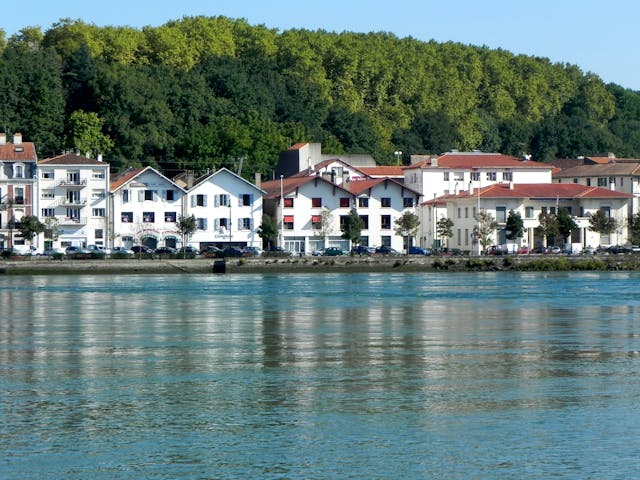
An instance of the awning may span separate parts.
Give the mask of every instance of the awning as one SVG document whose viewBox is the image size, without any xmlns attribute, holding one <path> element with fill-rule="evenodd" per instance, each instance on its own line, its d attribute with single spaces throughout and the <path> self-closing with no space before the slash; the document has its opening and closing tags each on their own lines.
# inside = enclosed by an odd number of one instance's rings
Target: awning
<svg viewBox="0 0 640 480">
<path fill-rule="evenodd" d="M 321 223 L 322 219 L 323 218 L 319 215 L 312 215 L 311 220 L 312 223 Z"/>
<path fill-rule="evenodd" d="M 285 215 L 283 221 L 287 223 L 295 222 L 294 221 L 294 216 L 292 215 Z"/>
</svg>

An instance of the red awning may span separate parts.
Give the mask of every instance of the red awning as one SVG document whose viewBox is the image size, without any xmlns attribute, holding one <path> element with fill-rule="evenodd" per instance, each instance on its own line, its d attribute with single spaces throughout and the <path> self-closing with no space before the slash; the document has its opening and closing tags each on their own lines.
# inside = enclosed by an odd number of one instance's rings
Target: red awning
<svg viewBox="0 0 640 480">
<path fill-rule="evenodd" d="M 285 215 L 284 218 L 284 222 L 289 223 L 294 222 L 294 216 L 290 215 Z"/>
<path fill-rule="evenodd" d="M 322 219 L 323 218 L 319 215 L 312 215 L 311 220 L 312 223 L 320 223 Z"/>
</svg>

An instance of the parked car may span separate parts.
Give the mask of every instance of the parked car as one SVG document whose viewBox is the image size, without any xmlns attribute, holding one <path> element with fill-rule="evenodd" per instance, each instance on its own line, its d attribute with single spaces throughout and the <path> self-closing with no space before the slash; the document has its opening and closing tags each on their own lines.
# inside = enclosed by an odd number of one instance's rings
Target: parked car
<svg viewBox="0 0 640 480">
<path fill-rule="evenodd" d="M 177 251 L 175 248 L 167 246 L 163 246 L 155 249 L 154 252 L 155 254 L 164 255 L 175 255 Z"/>
<path fill-rule="evenodd" d="M 178 254 L 183 253 L 197 255 L 199 254 L 199 250 L 195 247 L 191 246 L 185 246 L 178 248 L 177 251 Z"/>
<path fill-rule="evenodd" d="M 132 251 L 136 254 L 151 254 L 155 251 L 154 250 L 146 246 L 142 245 L 135 245 L 131 247 L 131 251 Z"/>
<path fill-rule="evenodd" d="M 335 247 L 329 247 L 324 249 L 323 256 L 340 256 L 345 255 L 345 253 L 342 249 Z"/>
<path fill-rule="evenodd" d="M 125 247 L 113 247 L 112 251 L 111 249 L 111 254 L 113 255 L 117 254 L 130 256 L 135 254 L 132 250 Z"/>
<path fill-rule="evenodd" d="M 43 253 L 44 256 L 65 255 L 65 250 L 61 248 L 54 247 L 54 248 L 45 249 Z"/>
<path fill-rule="evenodd" d="M 387 246 L 381 246 L 376 248 L 375 252 L 376 254 L 389 255 L 397 255 L 399 254 L 396 250 L 391 247 Z"/>
<path fill-rule="evenodd" d="M 527 246 L 522 246 L 518 249 L 517 253 L 520 254 L 529 254 L 531 251 L 529 247 Z"/>
<path fill-rule="evenodd" d="M 415 255 L 426 255 L 424 256 L 432 255 L 433 253 L 431 249 L 419 247 L 420 246 L 411 246 L 410 248 L 409 246 L 408 254 Z"/>
<path fill-rule="evenodd" d="M 583 254 L 585 254 L 592 255 L 596 253 L 596 249 L 589 245 L 589 246 L 584 247 L 583 251 L 582 249 Z"/>
<path fill-rule="evenodd" d="M 92 245 L 88 245 L 87 248 L 90 252 L 95 253 L 106 255 L 110 254 L 112 250 L 102 247 L 103 246 Z"/>
<path fill-rule="evenodd" d="M 311 255 L 314 256 L 322 256 L 324 253 L 324 248 L 319 248 L 321 249 L 316 249 L 311 252 Z"/>
<path fill-rule="evenodd" d="M 247 246 L 243 248 L 243 251 L 246 256 L 260 256 L 262 252 L 262 250 L 257 247 L 253 246 Z"/>
<path fill-rule="evenodd" d="M 18 255 L 30 256 L 31 255 L 36 255 L 37 250 L 35 246 L 21 245 L 14 245 L 11 250 L 13 254 Z"/>
<path fill-rule="evenodd" d="M 375 249 L 371 247 L 362 245 L 358 245 L 351 250 L 351 253 L 357 255 L 363 255 L 367 256 L 373 254 L 371 253 L 375 253 Z"/>
<path fill-rule="evenodd" d="M 556 246 L 549 246 L 551 247 L 547 247 L 547 249 L 546 253 L 553 254 L 558 254 L 562 253 L 562 249 L 560 247 Z"/>
<path fill-rule="evenodd" d="M 233 246 L 232 247 L 228 247 L 224 249 L 220 252 L 218 256 L 223 257 L 242 257 L 244 254 L 242 248 Z"/>
<path fill-rule="evenodd" d="M 90 253 L 90 251 L 82 247 L 78 246 L 69 246 L 65 248 L 65 253 L 68 255 L 82 254 L 86 254 Z"/>
</svg>

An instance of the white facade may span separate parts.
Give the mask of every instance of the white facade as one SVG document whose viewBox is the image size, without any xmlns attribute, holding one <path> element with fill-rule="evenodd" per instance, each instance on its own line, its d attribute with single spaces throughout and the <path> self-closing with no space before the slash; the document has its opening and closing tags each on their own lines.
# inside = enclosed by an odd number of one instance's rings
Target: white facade
<svg viewBox="0 0 640 480">
<path fill-rule="evenodd" d="M 112 246 L 120 246 L 129 248 L 134 245 L 144 245 L 154 249 L 161 246 L 180 247 L 181 237 L 176 228 L 177 219 L 184 213 L 183 202 L 185 190 L 152 168 L 147 167 L 126 172 L 114 180 L 111 185 L 112 234 L 113 240 Z"/>
<path fill-rule="evenodd" d="M 544 184 L 542 185 L 495 185 L 482 190 L 479 196 L 463 194 L 442 197 L 440 200 L 446 204 L 446 216 L 454 222 L 453 237 L 448 240 L 449 247 L 478 253 L 478 244 L 474 242 L 473 233 L 477 226 L 476 213 L 479 205 L 481 210 L 488 212 L 499 224 L 491 238 L 491 243 L 497 245 L 511 243 L 532 248 L 551 245 L 564 247 L 562 238 L 544 239 L 537 228 L 539 224 L 539 215 L 544 211 L 555 215 L 561 208 L 566 208 L 580 228 L 572 232 L 568 243 L 592 247 L 614 245 L 621 245 L 627 243 L 626 211 L 631 200 L 630 195 L 615 192 L 605 189 L 592 189 L 577 185 L 560 186 Z M 601 208 L 618 221 L 620 229 L 610 235 L 602 235 L 589 229 L 589 217 Z M 512 241 L 506 239 L 505 225 L 510 210 L 518 212 L 523 220 L 525 231 L 524 236 L 520 239 Z"/>
<path fill-rule="evenodd" d="M 194 215 L 197 223 L 197 230 L 191 238 L 189 243 L 199 249 L 210 245 L 219 247 L 234 246 L 247 246 L 262 247 L 262 241 L 258 234 L 258 230 L 262 219 L 262 196 L 264 192 L 258 187 L 232 172 L 223 168 L 201 179 L 196 180 L 195 185 L 188 190 L 185 208 L 187 215 Z"/>
<path fill-rule="evenodd" d="M 101 161 L 72 154 L 66 154 L 39 162 L 37 171 L 38 185 L 38 216 L 41 222 L 58 232 L 52 239 L 41 235 L 42 248 L 63 248 L 69 246 L 86 246 L 91 244 L 106 247 L 110 245 L 108 228 L 109 208 L 108 202 L 109 182 L 109 165 Z"/>
<path fill-rule="evenodd" d="M 419 200 L 419 194 L 404 187 L 401 183 L 388 179 L 371 179 L 346 182 L 338 185 L 327 180 L 320 175 L 315 176 L 295 177 L 267 182 L 263 186 L 267 193 L 265 203 L 265 211 L 277 219 L 280 233 L 279 244 L 286 250 L 301 254 L 308 254 L 317 249 L 329 247 L 337 247 L 347 251 L 352 247 L 347 239 L 342 238 L 342 226 L 353 207 L 357 212 L 365 224 L 361 232 L 362 240 L 361 244 L 369 246 L 389 246 L 399 251 L 403 250 L 404 239 L 395 233 L 395 221 L 406 211 L 414 212 Z"/>
</svg>

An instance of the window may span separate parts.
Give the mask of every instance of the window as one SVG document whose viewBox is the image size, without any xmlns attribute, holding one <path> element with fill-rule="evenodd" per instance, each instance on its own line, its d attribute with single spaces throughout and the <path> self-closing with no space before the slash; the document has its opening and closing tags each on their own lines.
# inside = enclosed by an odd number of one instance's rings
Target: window
<svg viewBox="0 0 640 480">
<path fill-rule="evenodd" d="M 129 245 L 134 243 L 133 242 L 134 240 L 132 236 L 122 236 L 122 240 L 123 244 Z"/>
<path fill-rule="evenodd" d="M 443 172 L 443 180 L 445 181 L 449 181 L 449 176 L 450 178 L 449 172 Z"/>
<path fill-rule="evenodd" d="M 207 219 L 205 218 L 197 218 L 196 221 L 198 230 L 207 230 Z"/>
<path fill-rule="evenodd" d="M 511 172 L 504 172 L 503 171 L 502 176 L 503 181 L 512 181 L 513 179 L 513 173 Z"/>
<path fill-rule="evenodd" d="M 391 247 L 391 236 L 381 236 L 381 246 Z"/>
<path fill-rule="evenodd" d="M 591 186 L 591 178 L 587 178 L 586 183 L 587 186 Z"/>
<path fill-rule="evenodd" d="M 144 193 L 144 201 L 153 201 L 154 197 L 154 190 L 145 190 Z"/>
<path fill-rule="evenodd" d="M 461 218 L 461 207 L 458 207 L 457 210 L 457 218 Z"/>
<path fill-rule="evenodd" d="M 534 207 L 532 206 L 528 206 L 526 207 L 525 208 L 525 218 L 530 219 L 534 218 Z"/>
<path fill-rule="evenodd" d="M 289 230 L 293 230 L 294 228 L 294 216 L 292 215 L 285 215 L 283 218 L 283 228 Z"/>
<path fill-rule="evenodd" d="M 41 198 L 44 199 L 53 199 L 55 198 L 54 191 L 52 190 L 42 190 L 41 194 Z"/>
<path fill-rule="evenodd" d="M 143 222 L 146 223 L 155 223 L 155 212 L 143 212 Z"/>
<path fill-rule="evenodd" d="M 469 211 L 468 207 L 465 207 L 465 218 L 469 218 Z"/>
<path fill-rule="evenodd" d="M 578 183 L 578 178 L 573 178 L 573 183 L 576 184 Z"/>
<path fill-rule="evenodd" d="M 322 199 L 319 197 L 314 197 L 313 199 L 312 197 L 311 206 L 314 208 L 318 208 L 322 207 Z"/>
<path fill-rule="evenodd" d="M 293 208 L 294 206 L 294 198 L 290 197 L 285 197 L 284 200 L 284 207 L 287 208 Z"/>
<path fill-rule="evenodd" d="M 414 199 L 411 197 L 404 197 L 403 200 L 403 207 L 406 208 L 412 208 L 414 205 Z"/>
<path fill-rule="evenodd" d="M 253 202 L 253 195 L 251 194 L 242 194 L 240 198 L 240 206 L 251 206 Z"/>
<path fill-rule="evenodd" d="M 229 229 L 230 222 L 229 224 L 229 218 L 224 217 L 226 218 L 219 218 L 215 220 L 215 223 L 214 228 L 217 230 L 224 231 L 228 229 Z"/>
<path fill-rule="evenodd" d="M 350 198 L 348 197 L 341 197 L 339 200 L 339 206 L 344 208 L 348 208 L 350 205 Z"/>
<path fill-rule="evenodd" d="M 169 201 L 173 201 L 176 199 L 175 190 L 169 189 L 170 190 L 166 190 L 165 195 L 166 200 Z"/>
<path fill-rule="evenodd" d="M 226 194 L 220 194 L 215 196 L 215 206 L 226 206 L 226 207 L 230 206 L 230 195 Z"/>
<path fill-rule="evenodd" d="M 202 194 L 196 194 L 198 195 L 193 195 L 191 198 L 191 206 L 194 207 L 198 206 L 205 207 L 207 206 L 207 196 Z"/>
<path fill-rule="evenodd" d="M 166 223 L 175 223 L 177 218 L 176 212 L 165 212 L 164 214 L 164 218 Z"/>
<path fill-rule="evenodd" d="M 464 245 L 467 246 L 469 245 L 469 239 L 470 237 L 469 230 L 467 227 L 464 231 L 464 239 L 465 237 Z"/>
<path fill-rule="evenodd" d="M 607 206 L 602 206 L 604 207 L 600 207 L 606 218 L 611 218 L 611 207 Z"/>
<path fill-rule="evenodd" d="M 360 215 L 359 217 L 361 220 L 363 224 L 362 230 L 368 230 L 369 228 L 369 219 L 368 215 Z"/>
<path fill-rule="evenodd" d="M 129 190 L 123 190 L 122 193 L 122 202 L 124 203 L 128 203 L 129 201 Z"/>
<path fill-rule="evenodd" d="M 388 208 L 392 207 L 391 206 L 391 198 L 389 197 L 382 197 L 381 200 L 381 207 Z"/>
<path fill-rule="evenodd" d="M 463 181 L 464 179 L 464 172 L 454 172 L 454 181 Z"/>
<path fill-rule="evenodd" d="M 600 187 L 607 187 L 609 183 L 609 179 L 605 177 L 599 177 L 597 180 L 597 186 Z"/>
<path fill-rule="evenodd" d="M 489 181 L 496 181 L 497 176 L 496 172 L 487 172 L 486 175 L 486 179 Z"/>
<path fill-rule="evenodd" d="M 79 222 L 80 218 L 80 210 L 76 208 L 67 208 L 66 211 L 66 215 L 69 220 L 72 220 L 76 222 Z"/>
<path fill-rule="evenodd" d="M 54 172 L 52 171 L 42 171 L 41 179 L 53 179 L 54 177 Z"/>
<path fill-rule="evenodd" d="M 358 206 L 362 208 L 368 208 L 368 203 L 369 198 L 367 197 L 362 197 L 358 198 Z"/>
<path fill-rule="evenodd" d="M 104 237 L 104 230 L 102 229 L 95 229 L 94 234 L 94 238 L 97 239 L 103 239 Z"/>
<path fill-rule="evenodd" d="M 14 203 L 17 204 L 23 205 L 25 203 L 24 192 L 24 188 L 22 187 L 17 187 L 15 188 L 14 189 Z"/>
<path fill-rule="evenodd" d="M 339 225 L 340 231 L 344 231 L 346 227 L 348 220 L 348 216 L 346 215 L 341 215 L 339 219 Z"/>
<path fill-rule="evenodd" d="M 549 211 L 551 212 L 549 213 L 555 215 L 556 213 L 556 208 L 557 207 L 554 206 L 550 207 Z"/>
<path fill-rule="evenodd" d="M 322 227 L 322 216 L 320 215 L 312 215 L 311 218 L 311 222 L 312 228 L 316 230 L 320 230 Z"/>
<path fill-rule="evenodd" d="M 132 223 L 133 221 L 133 212 L 122 212 L 121 215 L 121 222 L 126 223 Z"/>
<path fill-rule="evenodd" d="M 252 228 L 252 219 L 250 218 L 243 218 L 239 219 L 239 226 L 241 230 L 251 230 Z"/>
<path fill-rule="evenodd" d="M 105 175 L 104 171 L 93 171 L 92 174 L 92 179 L 105 179 Z"/>
<path fill-rule="evenodd" d="M 505 223 L 506 221 L 506 207 L 502 206 L 497 206 L 496 209 L 496 221 L 499 223 Z"/>
<path fill-rule="evenodd" d="M 92 216 L 95 217 L 105 217 L 105 209 L 103 208 L 93 208 L 92 211 Z"/>
<path fill-rule="evenodd" d="M 391 229 L 391 216 L 389 215 L 381 215 L 381 229 Z"/>
<path fill-rule="evenodd" d="M 42 217 L 54 217 L 55 215 L 55 208 L 42 208 L 41 213 Z"/>
<path fill-rule="evenodd" d="M 104 191 L 98 190 L 93 190 L 91 196 L 92 200 L 98 200 L 103 199 L 106 197 L 106 193 Z"/>
<path fill-rule="evenodd" d="M 25 178 L 25 174 L 24 173 L 25 169 L 23 164 L 14 164 L 14 178 Z"/>
<path fill-rule="evenodd" d="M 471 172 L 470 176 L 470 180 L 473 181 L 480 181 L 480 173 L 478 172 Z"/>
</svg>

